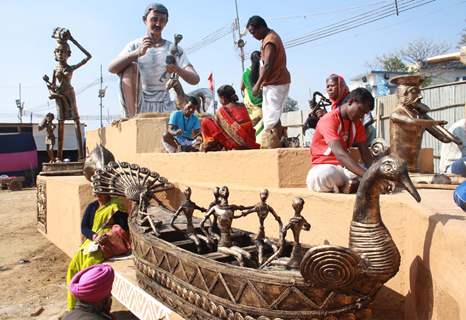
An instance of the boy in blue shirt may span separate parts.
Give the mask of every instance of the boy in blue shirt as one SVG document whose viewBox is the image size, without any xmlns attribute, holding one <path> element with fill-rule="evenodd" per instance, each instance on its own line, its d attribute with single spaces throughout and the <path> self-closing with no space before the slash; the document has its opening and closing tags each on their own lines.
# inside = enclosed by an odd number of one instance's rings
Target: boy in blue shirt
<svg viewBox="0 0 466 320">
<path fill-rule="evenodd" d="M 198 100 L 194 97 L 190 96 L 187 102 L 182 110 L 173 111 L 170 115 L 168 123 L 168 129 L 162 139 L 162 142 L 167 152 L 172 153 L 181 151 L 188 152 L 194 152 L 199 150 L 200 140 L 196 139 L 200 133 L 200 122 L 198 118 L 194 113 L 197 109 L 199 104 Z"/>
</svg>

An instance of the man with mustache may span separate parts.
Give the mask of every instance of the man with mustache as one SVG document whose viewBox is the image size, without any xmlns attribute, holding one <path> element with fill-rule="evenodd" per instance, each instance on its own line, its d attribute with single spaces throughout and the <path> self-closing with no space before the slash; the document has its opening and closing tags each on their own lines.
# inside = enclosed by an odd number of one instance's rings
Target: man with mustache
<svg viewBox="0 0 466 320">
<path fill-rule="evenodd" d="M 127 117 L 133 117 L 136 113 L 153 112 L 170 112 L 175 110 L 175 104 L 170 98 L 166 85 L 169 79 L 168 74 L 176 74 L 191 85 L 199 84 L 199 76 L 190 62 L 185 52 L 179 46 L 174 56 L 174 61 L 167 60 L 167 56 L 172 55 L 173 43 L 162 38 L 162 32 L 168 21 L 168 9 L 160 3 L 154 3 L 147 6 L 144 13 L 143 20 L 147 29 L 146 35 L 127 44 L 120 54 L 112 61 L 109 67 L 109 72 L 120 75 L 120 83 L 122 104 Z"/>
<path fill-rule="evenodd" d="M 419 75 L 403 75 L 391 79 L 390 82 L 398 86 L 397 91 L 398 105 L 390 116 L 390 152 L 407 161 L 409 172 L 419 172 L 419 167 L 418 158 L 422 143 L 423 134 L 426 130 L 437 139 L 444 143 L 448 143 L 455 142 L 458 146 L 462 144 L 461 140 L 443 127 L 448 122 L 441 120 L 435 120 L 429 117 L 427 113 L 430 109 L 421 102 L 422 97 L 420 87 L 424 79 Z"/>
</svg>

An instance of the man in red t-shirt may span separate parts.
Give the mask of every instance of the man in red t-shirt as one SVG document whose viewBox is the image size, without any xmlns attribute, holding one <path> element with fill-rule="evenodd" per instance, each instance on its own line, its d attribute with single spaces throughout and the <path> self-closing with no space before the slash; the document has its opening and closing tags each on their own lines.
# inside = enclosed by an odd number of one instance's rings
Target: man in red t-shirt
<svg viewBox="0 0 466 320">
<path fill-rule="evenodd" d="M 362 159 L 367 168 L 372 162 L 372 157 L 366 143 L 366 138 L 365 129 L 361 121 L 363 115 L 374 109 L 374 99 L 370 92 L 363 88 L 358 88 L 350 92 L 350 93 L 341 107 L 334 110 L 322 117 L 318 123 L 313 137 L 310 151 L 311 155 L 312 167 L 309 172 L 307 178 L 307 185 L 310 190 L 321 192 L 337 192 L 350 189 L 352 180 L 363 175 L 366 170 L 350 157 L 349 148 L 354 145 L 358 147 Z"/>
</svg>

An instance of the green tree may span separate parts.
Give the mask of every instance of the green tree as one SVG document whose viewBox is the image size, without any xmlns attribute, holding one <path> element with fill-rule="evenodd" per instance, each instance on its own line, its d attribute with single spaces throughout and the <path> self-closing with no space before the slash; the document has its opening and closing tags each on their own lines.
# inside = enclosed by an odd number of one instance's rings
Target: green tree
<svg viewBox="0 0 466 320">
<path fill-rule="evenodd" d="M 297 101 L 290 97 L 287 97 L 286 104 L 284 108 L 283 112 L 290 112 L 299 110 L 298 103 Z"/>
<path fill-rule="evenodd" d="M 408 71 L 410 65 L 422 66 L 423 62 L 430 57 L 446 53 L 451 48 L 448 44 L 443 42 L 437 43 L 430 40 L 423 39 L 419 39 L 410 42 L 406 47 L 392 53 L 382 55 L 375 58 L 375 62 L 367 65 L 373 69 L 387 71 Z"/>
<path fill-rule="evenodd" d="M 383 68 L 384 71 L 397 72 L 403 72 L 408 71 L 408 69 L 406 65 L 400 58 L 400 57 L 393 54 L 389 55 L 384 55 L 380 57 L 377 57 L 377 61 L 379 65 Z"/>
</svg>

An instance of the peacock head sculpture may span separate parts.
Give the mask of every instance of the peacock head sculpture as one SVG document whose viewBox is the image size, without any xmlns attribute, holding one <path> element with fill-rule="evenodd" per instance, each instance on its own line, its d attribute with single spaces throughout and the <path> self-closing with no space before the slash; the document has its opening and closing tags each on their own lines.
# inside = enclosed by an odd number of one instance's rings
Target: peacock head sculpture
<svg viewBox="0 0 466 320">
<path fill-rule="evenodd" d="M 421 198 L 410 178 L 408 172 L 407 162 L 394 155 L 389 155 L 383 157 L 371 166 L 363 178 L 367 176 L 372 179 L 366 179 L 371 182 L 378 182 L 384 179 L 399 183 L 403 187 L 410 193 L 417 202 L 421 202 Z"/>
<path fill-rule="evenodd" d="M 349 247 L 330 245 L 323 245 L 314 247 L 307 251 L 301 263 L 300 267 L 303 278 L 316 286 L 347 293 L 355 291 L 366 294 L 370 300 L 384 283 L 394 276 L 398 271 L 400 263 L 400 254 L 388 230 L 382 220 L 379 202 L 380 195 L 384 181 L 388 180 L 401 184 L 419 203 L 421 199 L 409 176 L 406 161 L 392 155 L 387 155 L 373 163 L 364 175 L 358 189 L 349 234 Z"/>
</svg>

